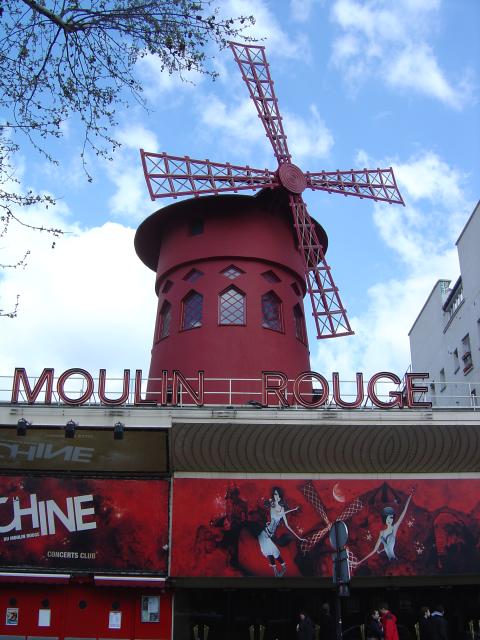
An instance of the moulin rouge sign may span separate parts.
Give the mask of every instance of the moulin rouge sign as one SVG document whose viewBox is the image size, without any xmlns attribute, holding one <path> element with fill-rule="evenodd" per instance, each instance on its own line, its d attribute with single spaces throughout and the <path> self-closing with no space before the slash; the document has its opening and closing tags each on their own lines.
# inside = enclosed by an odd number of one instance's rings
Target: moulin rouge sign
<svg viewBox="0 0 480 640">
<path fill-rule="evenodd" d="M 374 407 L 382 409 L 403 408 L 431 408 L 431 403 L 422 399 L 429 389 L 416 382 L 429 378 L 429 373 L 407 373 L 403 381 L 394 373 L 382 371 L 372 375 L 365 387 L 363 373 L 356 373 L 356 397 L 348 401 L 342 398 L 339 373 L 332 373 L 332 390 L 325 376 L 312 371 L 301 372 L 293 381 L 280 371 L 263 371 L 261 378 L 261 403 L 262 407 L 299 405 L 308 408 L 317 408 L 325 405 L 348 409 L 360 408 L 368 399 Z M 159 391 L 142 398 L 142 370 L 135 371 L 133 390 L 131 394 L 131 370 L 124 370 L 122 391 L 114 398 L 107 396 L 106 389 L 107 377 L 105 369 L 100 369 L 96 389 L 94 377 L 82 367 L 65 370 L 56 380 L 56 392 L 60 401 L 68 405 L 81 405 L 91 402 L 95 391 L 100 404 L 109 406 L 126 404 L 160 406 L 178 406 L 182 390 L 182 404 L 185 404 L 185 393 L 196 406 L 204 406 L 206 378 L 203 371 L 198 371 L 195 384 L 178 370 L 169 371 L 164 370 L 159 381 Z M 30 404 L 38 403 L 39 395 L 43 395 L 43 404 L 51 404 L 55 385 L 54 368 L 45 368 L 33 386 L 24 368 L 16 368 L 13 380 L 11 403 L 16 404 L 25 400 Z M 65 388 L 71 378 L 80 378 L 84 382 L 81 395 L 69 396 Z M 396 385 L 397 390 L 389 391 L 385 399 L 379 395 L 376 386 L 383 383 Z M 309 392 L 305 392 L 305 385 L 309 385 Z M 19 399 L 23 388 L 22 400 Z M 315 390 L 312 394 L 312 385 Z"/>
</svg>

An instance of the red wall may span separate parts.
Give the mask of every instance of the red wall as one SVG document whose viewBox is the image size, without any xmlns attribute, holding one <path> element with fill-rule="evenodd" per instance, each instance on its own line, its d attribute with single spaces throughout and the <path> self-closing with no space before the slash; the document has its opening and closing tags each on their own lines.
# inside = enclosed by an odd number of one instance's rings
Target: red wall
<svg viewBox="0 0 480 640">
<path fill-rule="evenodd" d="M 140 638 L 147 640 L 169 640 L 171 636 L 172 601 L 170 592 L 162 593 L 153 589 L 105 588 L 77 585 L 60 586 L 48 585 L 43 586 L 5 585 L 0 588 L 0 635 L 28 635 L 65 637 Z M 141 595 L 160 595 L 160 623 L 140 623 Z M 49 599 L 49 606 L 51 610 L 51 627 L 38 627 L 38 610 L 45 607 L 41 604 L 44 599 Z M 11 606 L 12 599 L 17 600 L 15 605 L 19 610 L 18 626 L 5 625 L 5 610 Z M 114 603 L 122 613 L 121 629 L 108 629 L 109 615 Z M 80 609 L 80 603 L 87 605 Z"/>
</svg>

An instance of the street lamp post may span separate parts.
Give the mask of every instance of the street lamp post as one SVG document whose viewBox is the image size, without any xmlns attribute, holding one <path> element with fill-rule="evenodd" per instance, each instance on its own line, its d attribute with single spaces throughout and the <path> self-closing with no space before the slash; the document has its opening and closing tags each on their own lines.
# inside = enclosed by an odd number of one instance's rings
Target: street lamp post
<svg viewBox="0 0 480 640">
<path fill-rule="evenodd" d="M 333 564 L 333 581 L 337 588 L 336 591 L 335 614 L 336 620 L 336 636 L 337 640 L 342 640 L 343 636 L 342 627 L 342 614 L 341 597 L 349 597 L 349 590 L 350 574 L 347 550 L 345 548 L 348 538 L 348 529 L 345 523 L 340 520 L 336 520 L 330 530 L 329 537 L 330 542 L 335 552 L 332 556 Z"/>
</svg>

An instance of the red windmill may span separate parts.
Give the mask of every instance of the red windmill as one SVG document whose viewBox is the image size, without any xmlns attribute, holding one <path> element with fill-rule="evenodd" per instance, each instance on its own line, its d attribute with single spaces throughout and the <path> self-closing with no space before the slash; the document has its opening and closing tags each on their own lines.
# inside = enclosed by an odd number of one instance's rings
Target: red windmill
<svg viewBox="0 0 480 640">
<path fill-rule="evenodd" d="M 152 200 L 163 197 L 196 196 L 210 194 L 236 193 L 241 190 L 274 189 L 284 188 L 288 193 L 289 203 L 298 240 L 298 248 L 303 261 L 307 290 L 310 296 L 317 332 L 317 338 L 337 337 L 353 333 L 328 265 L 312 219 L 301 195 L 306 188 L 398 204 L 404 204 L 398 189 L 392 169 L 304 172 L 292 162 L 270 73 L 263 46 L 229 43 L 271 144 L 279 166 L 275 171 L 192 159 L 187 156 L 180 157 L 141 151 L 142 163 L 147 184 Z"/>
</svg>

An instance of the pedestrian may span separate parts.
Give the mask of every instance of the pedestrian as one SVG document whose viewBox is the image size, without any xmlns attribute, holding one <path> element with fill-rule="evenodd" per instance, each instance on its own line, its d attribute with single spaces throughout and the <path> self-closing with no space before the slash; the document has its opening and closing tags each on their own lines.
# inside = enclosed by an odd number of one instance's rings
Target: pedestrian
<svg viewBox="0 0 480 640">
<path fill-rule="evenodd" d="M 336 640 L 335 620 L 331 614 L 330 609 L 330 605 L 327 603 L 323 603 L 321 609 L 319 620 L 320 630 L 320 636 L 321 640 Z"/>
<path fill-rule="evenodd" d="M 299 615 L 299 622 L 297 625 L 296 634 L 297 640 L 314 640 L 314 627 L 312 621 L 306 612 L 302 611 Z"/>
<path fill-rule="evenodd" d="M 384 640 L 399 640 L 399 637 L 396 623 L 397 619 L 395 615 L 390 611 L 387 603 L 382 603 L 379 607 L 379 611 L 381 618 L 381 623 L 383 628 L 384 636 Z"/>
<path fill-rule="evenodd" d="M 384 633 L 382 624 L 380 619 L 380 615 L 378 609 L 374 609 L 370 611 L 367 619 L 365 627 L 366 635 L 366 640 L 384 640 Z"/>
<path fill-rule="evenodd" d="M 432 640 L 431 623 L 431 614 L 429 608 L 426 606 L 422 606 L 420 610 L 420 617 L 418 622 L 419 634 L 420 640 Z"/>
<path fill-rule="evenodd" d="M 445 611 L 443 605 L 437 605 L 431 615 L 430 622 L 431 640 L 448 640 L 448 627 L 447 622 L 444 616 Z"/>
</svg>

